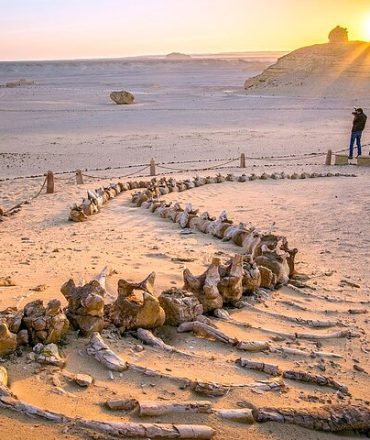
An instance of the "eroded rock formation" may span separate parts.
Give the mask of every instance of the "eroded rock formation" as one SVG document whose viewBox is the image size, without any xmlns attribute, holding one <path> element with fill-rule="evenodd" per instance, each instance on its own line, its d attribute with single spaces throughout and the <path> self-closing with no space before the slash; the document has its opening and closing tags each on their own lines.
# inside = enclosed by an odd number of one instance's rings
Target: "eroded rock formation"
<svg viewBox="0 0 370 440">
<path fill-rule="evenodd" d="M 328 36 L 330 44 L 331 43 L 347 43 L 348 41 L 348 31 L 347 29 L 340 26 L 336 26 L 335 28 L 331 30 Z"/>
<path fill-rule="evenodd" d="M 370 90 L 368 86 L 370 79 L 370 43 L 358 41 L 348 41 L 347 29 L 337 27 L 329 33 L 329 43 L 315 45 L 298 49 L 280 58 L 277 62 L 266 69 L 260 74 L 245 81 L 244 87 L 247 93 L 254 94 L 298 96 L 348 98 L 355 96 L 370 98 Z"/>
</svg>

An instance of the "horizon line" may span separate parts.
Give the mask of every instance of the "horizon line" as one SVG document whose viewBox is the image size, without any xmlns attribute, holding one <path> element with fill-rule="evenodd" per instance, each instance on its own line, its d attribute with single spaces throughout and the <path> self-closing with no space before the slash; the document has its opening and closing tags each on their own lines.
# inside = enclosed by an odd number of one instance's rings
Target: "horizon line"
<svg viewBox="0 0 370 440">
<path fill-rule="evenodd" d="M 101 61 L 106 60 L 118 60 L 129 59 L 148 58 L 165 57 L 170 54 L 175 53 L 186 55 L 193 57 L 219 56 L 245 54 L 258 54 L 287 53 L 292 51 L 292 49 L 287 50 L 251 50 L 241 51 L 219 52 L 215 52 L 189 53 L 179 52 L 175 51 L 164 54 L 148 54 L 125 56 L 119 56 L 107 57 L 99 56 L 95 57 L 61 58 L 46 58 L 24 59 L 1 59 L 0 63 L 13 63 L 39 62 L 62 61 L 92 61 L 97 60 Z"/>
<path fill-rule="evenodd" d="M 317 45 L 330 44 L 329 42 L 315 43 L 311 45 L 299 47 L 300 48 L 288 49 L 255 50 L 212 52 L 201 52 L 187 53 L 179 51 L 174 51 L 163 54 L 154 53 L 156 54 L 147 54 L 115 56 L 108 57 L 106 56 L 83 57 L 69 58 L 45 58 L 23 59 L 0 59 L 0 63 L 18 63 L 45 62 L 90 61 L 118 60 L 133 59 L 154 58 L 165 57 L 170 54 L 177 53 L 187 55 L 191 57 L 224 56 L 228 55 L 257 54 L 257 53 L 264 54 L 269 54 L 276 53 L 287 54 L 296 50 L 303 48 Z M 349 40 L 348 43 L 357 43 L 370 44 L 370 41 L 362 40 Z"/>
</svg>

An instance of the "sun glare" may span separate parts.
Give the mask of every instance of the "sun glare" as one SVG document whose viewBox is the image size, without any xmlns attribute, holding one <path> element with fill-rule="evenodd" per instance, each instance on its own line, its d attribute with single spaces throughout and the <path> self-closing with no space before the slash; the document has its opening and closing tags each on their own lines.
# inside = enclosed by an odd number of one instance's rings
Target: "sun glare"
<svg viewBox="0 0 370 440">
<path fill-rule="evenodd" d="M 364 23 L 364 36 L 366 41 L 370 41 L 370 14 L 366 19 Z"/>
</svg>

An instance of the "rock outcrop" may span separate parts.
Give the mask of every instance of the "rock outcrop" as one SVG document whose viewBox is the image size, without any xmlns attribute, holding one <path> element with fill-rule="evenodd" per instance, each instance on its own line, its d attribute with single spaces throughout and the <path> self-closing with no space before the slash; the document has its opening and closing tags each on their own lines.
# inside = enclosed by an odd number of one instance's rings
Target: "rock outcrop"
<svg viewBox="0 0 370 440">
<path fill-rule="evenodd" d="M 133 103 L 135 99 L 134 95 L 132 93 L 125 91 L 114 91 L 110 94 L 110 98 L 118 105 L 128 105 Z"/>
<path fill-rule="evenodd" d="M 338 26 L 335 27 L 335 28 L 331 30 L 328 37 L 330 43 L 344 43 L 348 42 L 348 30 L 345 28 Z"/>
<path fill-rule="evenodd" d="M 260 74 L 245 81 L 244 88 L 248 94 L 323 97 L 340 97 L 344 98 L 363 97 L 370 98 L 370 43 L 357 41 L 345 42 L 344 31 L 334 30 L 330 37 L 332 42 L 324 44 L 315 45 L 298 49 L 280 58 L 276 63 L 269 67 Z"/>
</svg>

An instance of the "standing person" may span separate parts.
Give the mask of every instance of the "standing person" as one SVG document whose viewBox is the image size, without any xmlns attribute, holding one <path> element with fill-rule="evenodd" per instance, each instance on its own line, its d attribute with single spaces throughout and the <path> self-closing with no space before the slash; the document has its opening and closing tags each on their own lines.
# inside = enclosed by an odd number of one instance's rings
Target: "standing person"
<svg viewBox="0 0 370 440">
<path fill-rule="evenodd" d="M 364 113 L 362 108 L 358 108 L 352 113 L 354 116 L 353 125 L 351 135 L 349 150 L 349 154 L 348 158 L 353 160 L 353 148 L 356 140 L 357 152 L 357 157 L 361 156 L 362 152 L 361 139 L 362 133 L 366 125 L 367 117 Z"/>
</svg>

